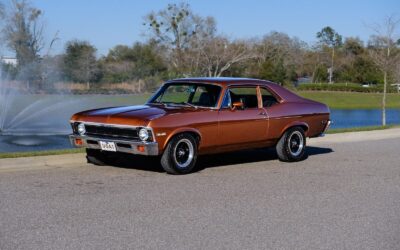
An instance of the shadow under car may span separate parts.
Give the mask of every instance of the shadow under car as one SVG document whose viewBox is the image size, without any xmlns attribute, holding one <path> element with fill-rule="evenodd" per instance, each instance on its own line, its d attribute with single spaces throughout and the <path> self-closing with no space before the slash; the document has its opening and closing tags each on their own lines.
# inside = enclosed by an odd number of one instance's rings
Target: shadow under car
<svg viewBox="0 0 400 250">
<path fill-rule="evenodd" d="M 234 152 L 215 154 L 198 156 L 195 172 L 208 168 L 248 163 L 276 160 L 278 159 L 275 148 L 267 148 L 265 149 L 259 149 L 245 150 Z M 109 155 L 113 158 L 110 165 L 115 167 L 148 171 L 157 172 L 164 172 L 164 171 L 160 164 L 160 157 L 139 156 L 123 153 L 111 154 Z M 322 154 L 326 154 L 334 152 L 331 148 L 326 148 L 310 146 L 307 146 L 305 160 L 310 156 Z"/>
</svg>

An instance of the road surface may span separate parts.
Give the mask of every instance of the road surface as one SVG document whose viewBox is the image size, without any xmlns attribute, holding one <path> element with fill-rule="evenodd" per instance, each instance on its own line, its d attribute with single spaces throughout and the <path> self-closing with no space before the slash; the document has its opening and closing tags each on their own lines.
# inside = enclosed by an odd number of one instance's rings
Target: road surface
<svg viewBox="0 0 400 250">
<path fill-rule="evenodd" d="M 173 176 L 163 173 L 156 161 L 140 159 L 136 162 L 122 163 L 117 166 L 94 166 L 85 164 L 83 154 L 0 160 L 0 249 L 211 249 L 400 249 L 400 129 L 332 135 L 309 141 L 309 158 L 299 163 L 283 163 L 278 161 L 273 150 L 259 150 L 202 157 L 199 159 L 200 171 L 187 176 Z"/>
</svg>

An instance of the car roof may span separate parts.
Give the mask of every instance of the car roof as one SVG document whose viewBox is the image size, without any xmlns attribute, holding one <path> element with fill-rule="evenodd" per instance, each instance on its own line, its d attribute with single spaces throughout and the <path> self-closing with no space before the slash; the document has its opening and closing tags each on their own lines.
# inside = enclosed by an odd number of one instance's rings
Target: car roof
<svg viewBox="0 0 400 250">
<path fill-rule="evenodd" d="M 202 83 L 216 84 L 223 85 L 238 84 L 243 85 L 248 84 L 250 85 L 255 84 L 259 85 L 260 84 L 264 84 L 278 96 L 279 96 L 282 101 L 290 101 L 294 102 L 299 101 L 309 101 L 305 99 L 290 91 L 276 83 L 270 81 L 250 78 L 223 77 L 197 77 L 195 78 L 181 78 L 168 81 L 167 83 L 185 82 Z"/>
<path fill-rule="evenodd" d="M 181 78 L 168 81 L 169 82 L 195 82 L 204 83 L 225 84 L 233 84 L 237 83 L 244 84 L 248 83 L 251 84 L 264 84 L 273 83 L 268 81 L 264 80 L 249 78 L 229 77 L 198 77 L 194 78 Z"/>
</svg>

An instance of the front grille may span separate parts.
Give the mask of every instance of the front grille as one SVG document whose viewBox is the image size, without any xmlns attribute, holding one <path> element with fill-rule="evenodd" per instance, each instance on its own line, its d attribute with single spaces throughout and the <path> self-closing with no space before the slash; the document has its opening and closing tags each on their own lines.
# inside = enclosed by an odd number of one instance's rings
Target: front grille
<svg viewBox="0 0 400 250">
<path fill-rule="evenodd" d="M 89 125 L 85 124 L 86 134 L 86 135 L 91 136 L 102 136 L 118 138 L 139 140 L 137 129 L 122 128 L 105 126 Z"/>
</svg>

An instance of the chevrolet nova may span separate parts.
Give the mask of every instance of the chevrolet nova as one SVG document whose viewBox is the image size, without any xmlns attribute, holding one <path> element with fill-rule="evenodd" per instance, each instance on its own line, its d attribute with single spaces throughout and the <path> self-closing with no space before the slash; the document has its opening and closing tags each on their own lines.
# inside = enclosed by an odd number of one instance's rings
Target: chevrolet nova
<svg viewBox="0 0 400 250">
<path fill-rule="evenodd" d="M 277 84 L 263 80 L 240 78 L 186 78 L 167 81 L 144 105 L 104 108 L 85 111 L 73 115 L 70 122 L 74 133 L 69 136 L 73 146 L 86 148 L 88 162 L 95 164 L 106 164 L 119 152 L 137 155 L 160 156 L 161 165 L 168 174 L 186 174 L 193 170 L 198 155 L 240 150 L 252 148 L 275 147 L 279 160 L 288 162 L 301 160 L 305 157 L 306 138 L 320 136 L 328 129 L 330 122 L 330 112 L 327 105 L 303 98 Z"/>
</svg>

